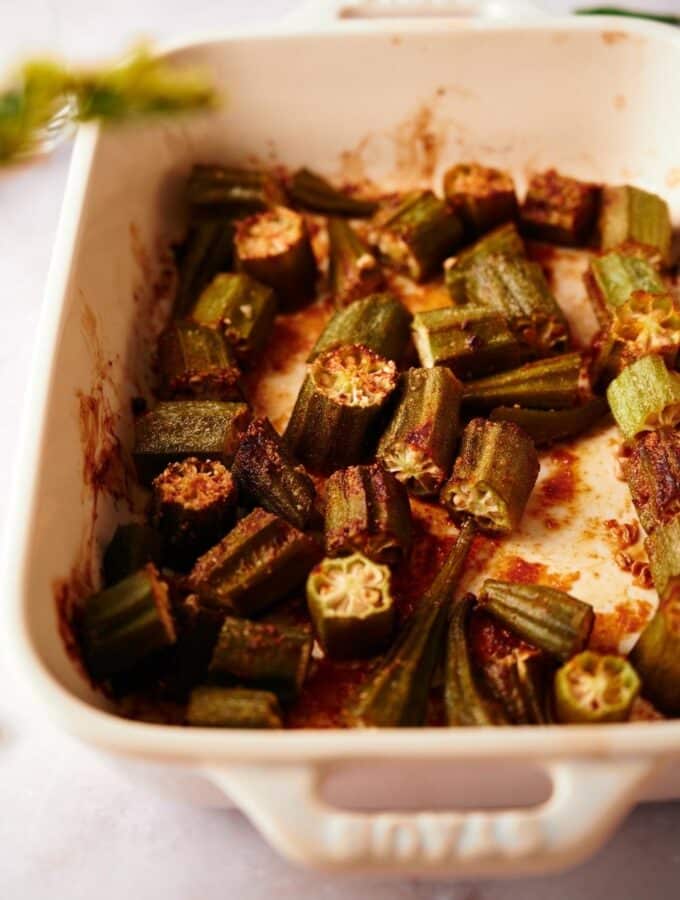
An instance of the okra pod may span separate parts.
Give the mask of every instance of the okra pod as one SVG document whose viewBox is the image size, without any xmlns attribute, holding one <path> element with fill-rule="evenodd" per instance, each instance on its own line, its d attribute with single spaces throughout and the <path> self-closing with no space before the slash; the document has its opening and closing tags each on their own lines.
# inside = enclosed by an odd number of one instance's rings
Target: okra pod
<svg viewBox="0 0 680 900">
<path fill-rule="evenodd" d="M 412 536 L 411 512 L 406 488 L 378 462 L 370 465 L 353 466 L 334 472 L 326 483 L 326 500 L 324 529 L 326 553 L 333 556 L 358 552 L 377 562 L 391 564 L 406 557 L 410 548 Z"/>
<path fill-rule="evenodd" d="M 591 259 L 588 270 L 584 276 L 584 281 L 588 295 L 599 323 L 603 326 L 608 326 L 616 309 L 628 300 L 633 293 L 640 290 L 652 293 L 665 293 L 667 289 L 659 273 L 648 260 L 632 255 L 625 255 L 616 251 L 612 251 Z"/>
<path fill-rule="evenodd" d="M 548 690 L 548 674 L 546 664 L 541 654 L 531 652 L 527 653 L 515 650 L 510 655 L 489 661 L 484 667 L 484 676 L 491 692 L 504 711 L 509 721 L 516 725 L 537 724 L 547 724 L 550 720 Z"/>
<path fill-rule="evenodd" d="M 662 606 L 678 603 L 680 599 L 680 513 L 661 524 L 646 538 L 645 545 L 649 559 L 651 573 L 655 588 Z"/>
<path fill-rule="evenodd" d="M 622 368 L 644 355 L 652 353 L 661 355 L 670 367 L 675 366 L 680 346 L 680 301 L 670 293 L 659 294 L 636 290 L 627 300 L 615 309 L 610 331 L 614 348 L 620 347 L 620 360 Z"/>
<path fill-rule="evenodd" d="M 562 591 L 541 585 L 517 584 L 490 579 L 486 579 L 479 599 L 483 608 L 519 637 L 563 662 L 586 647 L 594 622 L 594 612 L 592 606 Z"/>
<path fill-rule="evenodd" d="M 666 428 L 644 432 L 634 438 L 630 446 L 630 452 L 625 461 L 625 475 L 639 520 L 646 532 L 650 533 L 680 511 L 680 432 Z"/>
<path fill-rule="evenodd" d="M 563 175 L 552 169 L 533 176 L 530 181 L 526 198 L 520 209 L 520 224 L 522 232 L 531 238 L 542 241 L 573 246 L 588 244 L 596 220 L 600 191 L 599 187 Z"/>
<path fill-rule="evenodd" d="M 238 485 L 241 496 L 253 504 L 261 507 L 285 519 L 300 530 L 304 529 L 312 513 L 315 496 L 314 484 L 302 465 L 296 463 L 268 419 L 259 417 L 251 423 L 241 441 L 233 462 L 232 473 Z"/>
<path fill-rule="evenodd" d="M 265 691 L 223 687 L 216 685 L 202 685 L 193 689 L 189 698 L 186 714 L 187 725 L 198 727 L 213 727 L 259 729 L 276 729 L 282 727 L 281 712 L 276 694 Z"/>
<path fill-rule="evenodd" d="M 485 235 L 470 246 L 462 250 L 454 256 L 447 259 L 444 264 L 445 284 L 455 303 L 464 305 L 467 301 L 465 285 L 467 276 L 477 263 L 494 254 L 501 253 L 510 257 L 525 257 L 526 252 L 524 243 L 514 223 L 508 222 Z"/>
<path fill-rule="evenodd" d="M 455 517 L 472 516 L 481 530 L 508 534 L 518 526 L 539 473 L 539 462 L 533 442 L 518 426 L 509 422 L 493 422 L 477 418 L 470 421 L 462 433 L 460 448 L 451 477 L 443 487 L 440 498 L 442 503 Z"/>
<path fill-rule="evenodd" d="M 319 641 L 327 656 L 337 659 L 357 658 L 374 655 L 385 647 L 392 634 L 395 618 L 395 607 L 391 589 L 390 571 L 386 566 L 378 564 L 360 553 L 344 557 L 324 559 L 312 570 L 307 580 L 306 592 L 308 608 Z"/>
<path fill-rule="evenodd" d="M 377 457 L 394 476 L 406 485 L 409 491 L 419 496 L 432 496 L 438 492 L 451 469 L 459 423 L 459 414 L 462 385 L 446 367 L 431 368 L 411 368 L 402 377 L 403 391 L 398 405 L 378 445 Z"/>
<path fill-rule="evenodd" d="M 185 315 L 206 285 L 217 273 L 229 270 L 232 264 L 233 254 L 234 226 L 231 222 L 215 221 L 197 225 L 192 228 L 178 255 L 178 284 L 173 309 L 174 315 L 179 318 Z"/>
<path fill-rule="evenodd" d="M 404 354 L 409 338 L 409 330 L 411 315 L 401 302 L 389 293 L 379 293 L 354 301 L 344 308 L 337 311 L 327 324 L 315 344 L 307 361 L 312 362 L 324 351 L 348 344 L 361 344 L 379 354 L 398 363 Z"/>
<path fill-rule="evenodd" d="M 309 365 L 283 439 L 290 451 L 314 471 L 327 472 L 360 462 L 366 454 L 370 430 L 397 383 L 397 372 L 395 364 L 362 345 L 349 344 L 326 350 Z"/>
<path fill-rule="evenodd" d="M 462 221 L 468 234 L 479 235 L 517 216 L 517 201 L 514 184 L 511 176 L 507 172 L 475 163 L 461 163 L 452 167 L 445 172 L 443 180 L 443 191 L 448 204 L 458 215 Z"/>
<path fill-rule="evenodd" d="M 176 320 L 161 334 L 158 344 L 158 357 L 161 380 L 161 396 L 166 400 L 193 399 L 231 400 L 241 399 L 240 379 L 241 373 L 228 346 L 219 332 L 185 321 Z"/>
<path fill-rule="evenodd" d="M 311 655 L 312 637 L 307 629 L 300 627 L 276 625 L 269 623 L 259 623 L 228 616 L 224 621 L 213 652 L 208 671 L 209 677 L 214 680 L 259 687 L 274 692 L 283 700 L 291 700 L 298 694 L 305 680 Z"/>
<path fill-rule="evenodd" d="M 221 331 L 240 364 L 250 365 L 259 355 L 272 334 L 278 304 L 273 290 L 242 273 L 223 273 L 217 275 L 202 292 L 191 310 L 190 316 L 196 323 Z"/>
<path fill-rule="evenodd" d="M 145 524 L 131 522 L 117 527 L 110 541 L 107 545 L 102 558 L 102 572 L 104 583 L 108 586 L 113 585 L 142 568 L 147 563 L 159 564 L 161 556 L 161 543 L 158 535 L 152 528 Z"/>
<path fill-rule="evenodd" d="M 353 301 L 367 296 L 379 290 L 384 282 L 382 269 L 378 261 L 361 238 L 345 220 L 331 217 L 328 221 L 329 255 L 329 283 L 335 306 L 343 308 Z"/>
<path fill-rule="evenodd" d="M 254 279 L 273 288 L 283 311 L 291 311 L 304 305 L 313 298 L 317 272 L 316 263 L 305 221 L 298 213 L 281 206 L 277 206 L 239 221 L 236 226 L 235 247 L 239 267 Z"/>
<path fill-rule="evenodd" d="M 663 359 L 657 355 L 649 355 L 641 358 L 624 369 L 611 383 L 607 389 L 607 398 L 612 413 L 626 441 L 630 440 L 641 432 L 666 426 L 673 427 L 680 421 L 680 375 L 668 370 Z"/>
<path fill-rule="evenodd" d="M 673 600 L 660 606 L 641 634 L 630 655 L 631 661 L 641 678 L 643 695 L 665 714 L 672 716 L 680 715 L 680 606 L 677 595 Z"/>
<path fill-rule="evenodd" d="M 446 257 L 450 255 L 461 242 L 463 234 L 462 224 L 457 216 L 447 205 L 430 190 L 410 193 L 378 230 L 377 245 L 381 254 L 398 268 L 403 269 L 417 282 L 425 281 L 436 273 Z"/>
<path fill-rule="evenodd" d="M 309 571 L 321 556 L 320 548 L 312 537 L 306 535 L 281 518 L 257 507 L 244 518 L 216 545 L 198 559 L 189 576 L 189 588 L 199 594 L 200 602 L 209 607 L 231 611 L 240 616 L 253 616 L 267 609 L 304 581 Z"/>
<path fill-rule="evenodd" d="M 372 215 L 376 210 L 379 204 L 375 201 L 354 197 L 333 187 L 325 178 L 306 168 L 302 168 L 294 173 L 288 187 L 288 192 L 295 205 L 303 209 L 331 216 L 343 216 L 351 218 L 358 218 Z"/>
<path fill-rule="evenodd" d="M 529 435 L 537 446 L 544 445 L 576 436 L 586 431 L 608 412 L 608 405 L 604 399 L 596 396 L 580 406 L 559 410 L 530 409 L 517 406 L 498 406 L 490 412 L 490 420 L 513 422 Z"/>
<path fill-rule="evenodd" d="M 558 722 L 570 724 L 594 724 L 608 722 L 621 722 L 628 719 L 632 705 L 640 690 L 640 679 L 631 664 L 622 657 L 585 651 L 572 658 L 557 671 L 555 678 L 555 708 Z"/>
<path fill-rule="evenodd" d="M 190 401 L 171 401 L 159 403 L 156 408 L 137 419 L 135 425 L 134 458 L 139 479 L 143 483 L 147 484 L 171 462 L 193 456 L 202 459 L 217 459 L 229 466 L 250 420 L 250 413 L 246 404 L 203 400 Z"/>
<path fill-rule="evenodd" d="M 199 460 L 193 456 L 181 461 L 171 463 L 153 480 L 152 519 L 162 539 L 164 559 L 170 568 L 185 569 L 193 563 L 198 555 L 212 546 L 229 530 L 235 518 L 237 501 L 237 488 L 233 477 L 221 462 L 213 460 Z"/>
<path fill-rule="evenodd" d="M 226 166 L 200 164 L 194 166 L 187 182 L 186 195 L 192 220 L 236 218 L 266 209 L 271 206 L 285 202 L 285 197 L 281 187 L 272 173 L 260 170 Z"/>
<path fill-rule="evenodd" d="M 401 630 L 378 669 L 361 693 L 357 704 L 350 714 L 351 724 L 364 726 L 389 727 L 421 725 L 425 718 L 429 690 L 433 672 L 441 654 L 443 639 L 452 595 L 460 578 L 475 531 L 473 522 L 469 520 L 463 524 L 455 544 L 426 594 Z"/>
<path fill-rule="evenodd" d="M 171 615 L 167 584 L 160 578 L 154 565 L 150 563 L 116 584 L 90 596 L 84 602 L 80 624 L 85 661 L 90 674 L 97 679 L 106 679 L 131 669 L 141 661 L 163 648 L 172 645 L 176 639 L 175 627 Z"/>
<path fill-rule="evenodd" d="M 582 356 L 578 351 L 532 362 L 505 372 L 464 383 L 463 404 L 476 409 L 489 410 L 501 405 L 508 406 L 518 405 L 523 407 L 548 410 L 575 407 L 590 396 L 590 389 Z"/>
<path fill-rule="evenodd" d="M 413 339 L 421 365 L 425 367 L 444 366 L 461 379 L 477 378 L 499 371 L 518 366 L 520 362 L 520 345 L 503 317 L 474 310 L 470 310 L 463 306 L 439 308 L 416 313 L 411 326 Z"/>
<path fill-rule="evenodd" d="M 629 185 L 622 186 L 604 186 L 602 196 L 602 205 L 599 220 L 600 245 L 602 250 L 621 249 L 625 252 L 641 255 L 657 267 L 667 268 L 671 263 L 671 241 L 672 233 L 669 209 L 666 201 L 657 195 Z"/>
</svg>

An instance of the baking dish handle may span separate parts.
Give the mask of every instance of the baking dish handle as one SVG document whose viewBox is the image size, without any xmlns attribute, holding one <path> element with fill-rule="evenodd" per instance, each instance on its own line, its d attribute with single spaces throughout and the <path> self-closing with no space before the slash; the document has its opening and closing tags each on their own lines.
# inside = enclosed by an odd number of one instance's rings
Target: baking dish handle
<svg viewBox="0 0 680 900">
<path fill-rule="evenodd" d="M 312 764 L 286 765 L 239 765 L 208 769 L 210 778 L 226 792 L 277 850 L 292 860 L 329 869 L 354 870 L 386 874 L 499 875 L 559 868 L 578 862 L 599 847 L 640 796 L 640 786 L 650 775 L 654 765 L 648 761 L 614 761 L 583 760 L 542 764 L 553 786 L 551 797 L 536 807 L 480 811 L 356 812 L 333 808 L 319 794 L 323 771 Z"/>
<path fill-rule="evenodd" d="M 309 0 L 287 16 L 286 23 L 304 27 L 330 26 L 346 19 L 388 19 L 438 17 L 447 18 L 515 18 L 540 15 L 547 15 L 539 3 L 532 0 Z"/>
</svg>

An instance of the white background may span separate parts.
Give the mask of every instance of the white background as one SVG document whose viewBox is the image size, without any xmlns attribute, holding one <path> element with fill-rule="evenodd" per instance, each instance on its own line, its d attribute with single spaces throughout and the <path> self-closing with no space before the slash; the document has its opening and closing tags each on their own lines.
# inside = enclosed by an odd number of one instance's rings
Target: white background
<svg viewBox="0 0 680 900">
<path fill-rule="evenodd" d="M 117 900 L 129 896 L 137 900 L 218 900 L 268 898 L 330 900 L 343 898 L 461 900 L 596 900 L 600 898 L 667 898 L 680 896 L 680 805 L 662 804 L 639 809 L 600 854 L 587 864 L 559 877 L 503 883 L 432 884 L 410 881 L 349 880 L 301 871 L 278 859 L 239 813 L 181 807 L 131 783 L 94 752 L 59 734 L 43 723 L 20 684 L 10 686 L 0 658 L 0 899 L 9 900 Z M 12 477 L 17 424 L 23 404 L 33 341 L 70 153 L 64 147 L 49 160 L 21 171 L 0 173 L 0 526 Z M 166 37 L 253 21 L 270 22 L 298 5 L 291 0 L 115 0 L 0 0 L 0 68 L 6 69 L 26 52 L 47 49 L 75 59 L 91 59 L 123 50 L 137 36 Z M 680 0 L 637 0 L 638 8 L 680 10 Z M 572 5 L 562 0 L 542 3 L 552 11 L 566 11 Z"/>
</svg>

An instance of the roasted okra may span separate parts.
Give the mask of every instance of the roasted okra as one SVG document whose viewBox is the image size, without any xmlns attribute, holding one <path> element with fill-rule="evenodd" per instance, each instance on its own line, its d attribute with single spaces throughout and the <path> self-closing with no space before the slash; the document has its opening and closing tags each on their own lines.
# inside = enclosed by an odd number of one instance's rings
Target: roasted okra
<svg viewBox="0 0 680 900">
<path fill-rule="evenodd" d="M 443 186 L 444 195 L 451 208 L 459 215 L 468 233 L 474 235 L 480 234 L 515 217 L 517 212 L 517 201 L 513 180 L 509 174 L 501 170 L 472 163 L 459 163 L 444 173 Z"/>
<path fill-rule="evenodd" d="M 657 195 L 629 185 L 622 186 L 606 186 L 602 193 L 602 205 L 598 224 L 601 248 L 605 250 L 620 249 L 624 252 L 642 256 L 656 266 L 662 268 L 668 267 L 671 262 L 671 243 L 672 231 L 669 209 L 667 203 Z"/>
<path fill-rule="evenodd" d="M 411 315 L 402 303 L 390 293 L 378 293 L 352 302 L 344 308 L 337 311 L 329 321 L 315 343 L 308 359 L 311 363 L 322 352 L 347 344 L 360 344 L 381 355 L 398 363 L 403 357 L 409 338 L 409 330 Z"/>
<path fill-rule="evenodd" d="M 533 176 L 530 181 L 526 198 L 520 209 L 520 222 L 523 233 L 533 239 L 565 245 L 582 245 L 588 242 L 597 216 L 599 193 L 598 187 L 563 175 L 552 169 Z"/>
</svg>

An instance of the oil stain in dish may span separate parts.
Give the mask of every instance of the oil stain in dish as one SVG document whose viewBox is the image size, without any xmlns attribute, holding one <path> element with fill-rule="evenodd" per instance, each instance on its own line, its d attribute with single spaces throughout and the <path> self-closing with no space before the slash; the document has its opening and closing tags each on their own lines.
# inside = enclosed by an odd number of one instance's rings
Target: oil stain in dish
<svg viewBox="0 0 680 900">
<path fill-rule="evenodd" d="M 515 555 L 510 555 L 501 559 L 497 565 L 495 574 L 496 578 L 510 582 L 529 585 L 533 584 L 546 586 L 569 592 L 580 576 L 579 572 L 553 572 L 544 564 L 540 562 L 532 562 Z"/>
</svg>

